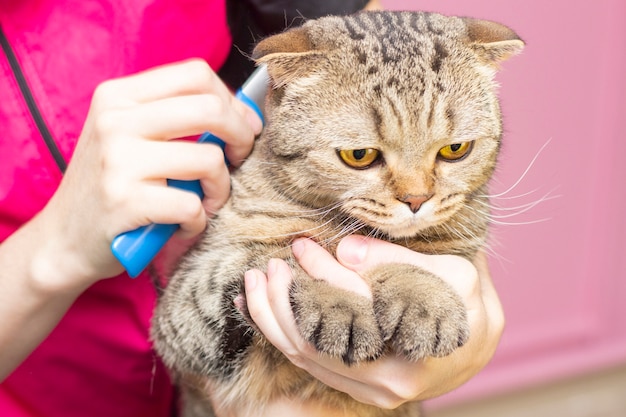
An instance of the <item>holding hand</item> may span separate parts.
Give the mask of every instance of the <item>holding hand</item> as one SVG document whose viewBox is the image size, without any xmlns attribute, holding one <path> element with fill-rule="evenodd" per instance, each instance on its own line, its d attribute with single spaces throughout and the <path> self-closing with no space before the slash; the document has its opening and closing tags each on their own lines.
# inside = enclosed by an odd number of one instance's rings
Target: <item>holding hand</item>
<svg viewBox="0 0 626 417">
<path fill-rule="evenodd" d="M 103 83 L 96 90 L 85 125 L 67 173 L 59 189 L 44 212 L 51 219 L 48 223 L 56 228 L 66 255 L 73 255 L 86 281 L 119 274 L 123 270 L 112 255 L 108 245 L 117 234 L 151 223 L 179 223 L 183 237 L 191 237 L 205 229 L 207 214 L 215 212 L 228 198 L 230 187 L 229 175 L 221 149 L 214 145 L 171 140 L 210 131 L 227 142 L 226 154 L 235 167 L 245 158 L 251 149 L 254 136 L 260 132 L 262 125 L 256 114 L 234 98 L 205 62 L 197 60 L 162 67 L 135 75 Z M 185 180 L 200 179 L 205 196 L 202 202 L 194 194 L 166 186 L 166 178 Z"/>
<path fill-rule="evenodd" d="M 424 255 L 390 243 L 358 236 L 350 236 L 342 240 L 337 250 L 337 260 L 311 240 L 304 239 L 294 242 L 294 254 L 302 266 L 310 275 L 370 298 L 369 286 L 358 275 L 376 264 L 388 262 L 408 263 L 422 267 L 436 274 L 452 286 L 465 303 L 470 327 L 470 338 L 464 346 L 444 358 L 428 358 L 412 363 L 401 357 L 385 356 L 371 363 L 348 367 L 340 361 L 320 356 L 316 350 L 301 337 L 295 324 L 289 303 L 288 290 L 292 272 L 282 260 L 270 260 L 267 277 L 259 271 L 249 271 L 246 275 L 246 292 L 250 314 L 263 334 L 295 364 L 333 388 L 347 393 L 359 401 L 385 408 L 394 408 L 405 402 L 432 398 L 455 389 L 480 371 L 493 356 L 503 329 L 504 321 L 502 309 L 489 275 L 485 254 L 478 254 L 474 265 L 460 257 L 448 255 Z"/>
<path fill-rule="evenodd" d="M 7 318 L 0 327 L 0 381 L 32 351 L 54 327 L 79 295 L 97 280 L 119 274 L 124 270 L 111 252 L 110 245 L 116 235 L 150 223 L 178 223 L 183 236 L 192 236 L 204 230 L 208 216 L 225 203 L 230 191 L 229 173 L 224 163 L 224 156 L 219 146 L 171 140 L 212 131 L 227 143 L 225 151 L 232 164 L 236 166 L 247 156 L 262 125 L 257 115 L 233 96 L 205 62 L 194 60 L 162 67 L 104 83 L 97 88 L 74 154 L 59 188 L 42 211 L 3 242 L 0 248 L 0 315 Z M 166 185 L 167 178 L 183 180 L 200 179 L 205 197 L 202 203 L 196 195 Z"/>
</svg>

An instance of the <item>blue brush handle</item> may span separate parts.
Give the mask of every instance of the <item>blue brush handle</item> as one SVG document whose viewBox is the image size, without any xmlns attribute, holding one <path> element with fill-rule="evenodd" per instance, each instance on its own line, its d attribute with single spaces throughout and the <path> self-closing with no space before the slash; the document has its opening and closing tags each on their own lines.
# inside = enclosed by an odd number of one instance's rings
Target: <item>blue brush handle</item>
<svg viewBox="0 0 626 417">
<path fill-rule="evenodd" d="M 180 226 L 176 224 L 150 224 L 128 232 L 123 233 L 115 237 L 111 245 L 112 252 L 124 267 L 130 276 L 134 278 L 141 273 Z M 205 198 L 199 180 L 188 181 L 167 179 L 167 185 L 195 193 L 201 199 Z M 255 102 L 239 90 L 235 96 L 254 110 L 263 121 L 263 113 Z M 207 132 L 200 137 L 198 142 L 207 143 L 214 143 L 218 145 L 224 150 L 226 142 Z M 225 156 L 225 163 L 229 163 Z"/>
</svg>

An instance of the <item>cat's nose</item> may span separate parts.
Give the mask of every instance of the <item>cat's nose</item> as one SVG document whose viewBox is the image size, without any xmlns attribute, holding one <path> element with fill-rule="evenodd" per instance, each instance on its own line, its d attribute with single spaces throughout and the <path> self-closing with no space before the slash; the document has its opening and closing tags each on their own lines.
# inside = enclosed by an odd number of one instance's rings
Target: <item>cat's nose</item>
<svg viewBox="0 0 626 417">
<path fill-rule="evenodd" d="M 416 195 L 408 194 L 401 198 L 400 200 L 408 205 L 413 213 L 417 213 L 422 205 L 424 203 L 430 199 L 434 194 L 426 194 Z"/>
</svg>

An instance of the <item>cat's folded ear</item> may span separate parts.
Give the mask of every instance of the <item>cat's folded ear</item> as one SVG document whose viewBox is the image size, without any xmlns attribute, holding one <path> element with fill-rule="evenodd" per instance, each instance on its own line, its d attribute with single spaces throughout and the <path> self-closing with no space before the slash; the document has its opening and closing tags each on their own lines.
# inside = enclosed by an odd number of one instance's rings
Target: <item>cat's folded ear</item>
<svg viewBox="0 0 626 417">
<path fill-rule="evenodd" d="M 275 86 L 279 87 L 288 83 L 294 79 L 308 75 L 315 70 L 324 59 L 324 51 L 316 49 L 311 40 L 305 27 L 298 27 L 266 38 L 257 44 L 252 53 L 252 58 L 259 64 L 267 64 L 268 72 Z"/>
<path fill-rule="evenodd" d="M 499 63 L 521 52 L 525 44 L 515 32 L 506 26 L 495 22 L 470 18 L 463 18 L 467 28 L 467 32 L 470 44 L 482 60 L 489 65 L 497 67 Z"/>
</svg>

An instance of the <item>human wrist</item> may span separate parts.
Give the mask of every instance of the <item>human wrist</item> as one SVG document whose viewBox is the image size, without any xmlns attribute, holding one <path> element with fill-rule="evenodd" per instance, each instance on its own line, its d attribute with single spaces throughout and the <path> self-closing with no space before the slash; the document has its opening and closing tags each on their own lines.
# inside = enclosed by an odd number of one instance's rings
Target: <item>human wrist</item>
<svg viewBox="0 0 626 417">
<path fill-rule="evenodd" d="M 27 242 L 32 242 L 29 266 L 26 276 L 29 288 L 34 294 L 45 295 L 59 295 L 64 294 L 77 296 L 95 281 L 95 274 L 82 260 L 78 253 L 76 246 L 82 244 L 78 242 L 74 243 L 68 241 L 63 233 L 57 230 L 55 224 L 43 214 L 36 217 L 19 232 L 24 234 L 23 239 Z"/>
</svg>

